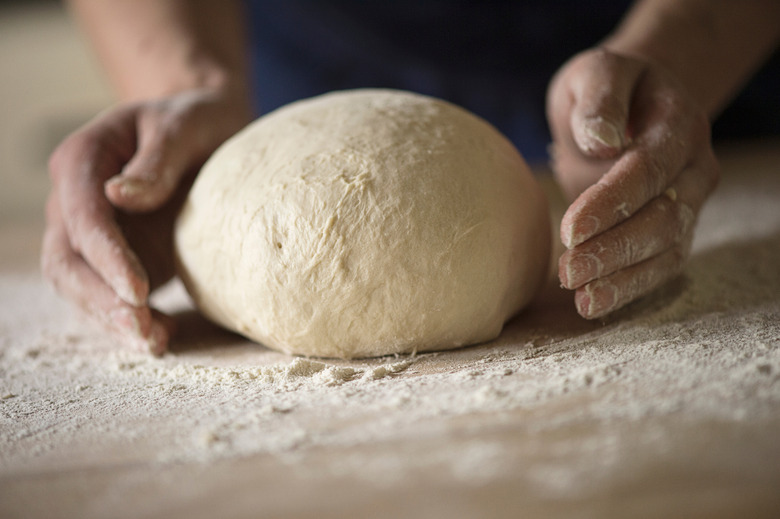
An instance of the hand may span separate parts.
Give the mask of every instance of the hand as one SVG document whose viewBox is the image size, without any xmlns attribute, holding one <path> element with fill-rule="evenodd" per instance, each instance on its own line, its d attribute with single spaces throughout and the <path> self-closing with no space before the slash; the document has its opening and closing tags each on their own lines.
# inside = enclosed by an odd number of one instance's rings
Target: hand
<svg viewBox="0 0 780 519">
<path fill-rule="evenodd" d="M 552 81 L 548 94 L 548 114 L 553 136 L 553 168 L 562 190 L 573 202 L 564 215 L 560 231 L 562 241 L 568 250 L 559 259 L 559 277 L 564 288 L 576 289 L 575 302 L 578 312 L 585 318 L 601 317 L 648 293 L 682 271 L 690 250 L 696 218 L 702 205 L 717 183 L 719 168 L 711 147 L 709 123 L 705 113 L 668 72 L 658 65 L 640 59 L 622 56 L 602 48 L 581 53 L 565 64 Z"/>
<path fill-rule="evenodd" d="M 47 204 L 47 222 L 42 251 L 42 267 L 44 274 L 64 297 L 72 300 L 90 315 L 97 317 L 128 345 L 158 354 L 164 353 L 173 330 L 171 319 L 150 307 L 148 301 L 149 293 L 174 275 L 172 236 L 174 219 L 189 186 L 192 175 L 219 144 L 243 126 L 249 120 L 249 111 L 244 104 L 222 93 L 211 91 L 191 91 L 160 100 L 121 105 L 103 113 L 68 137 L 52 154 L 49 166 L 53 186 Z"/>
</svg>

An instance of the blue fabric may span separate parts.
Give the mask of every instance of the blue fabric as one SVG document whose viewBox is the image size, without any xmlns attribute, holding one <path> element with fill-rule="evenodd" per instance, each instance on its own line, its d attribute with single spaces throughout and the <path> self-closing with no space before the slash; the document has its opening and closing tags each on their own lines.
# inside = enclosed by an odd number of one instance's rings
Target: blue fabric
<svg viewBox="0 0 780 519">
<path fill-rule="evenodd" d="M 334 90 L 365 87 L 398 88 L 435 96 L 454 102 L 484 117 L 507 135 L 530 161 L 545 160 L 550 138 L 544 111 L 547 85 L 554 72 L 572 55 L 595 44 L 612 30 L 630 5 L 630 0 L 603 0 L 595 3 L 578 0 L 497 0 L 489 1 L 467 0 L 246 0 L 249 20 L 254 87 L 259 113 L 265 113 L 290 102 Z M 780 120 L 775 110 L 775 127 Z"/>
<path fill-rule="evenodd" d="M 740 93 L 714 122 L 712 129 L 713 141 L 723 140 L 744 139 L 771 136 L 780 136 L 780 52 L 776 52 L 755 75 Z"/>
</svg>

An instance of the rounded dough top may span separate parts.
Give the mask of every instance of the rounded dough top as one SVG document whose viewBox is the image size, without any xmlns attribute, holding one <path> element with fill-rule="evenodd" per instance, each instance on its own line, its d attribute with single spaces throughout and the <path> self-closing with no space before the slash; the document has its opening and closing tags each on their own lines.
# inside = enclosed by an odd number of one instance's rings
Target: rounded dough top
<svg viewBox="0 0 780 519">
<path fill-rule="evenodd" d="M 272 348 L 299 355 L 349 358 L 450 348 L 490 340 L 499 334 L 504 322 L 529 302 L 546 276 L 549 252 L 549 220 L 544 196 L 515 147 L 491 125 L 457 106 L 425 96 L 392 90 L 356 90 L 328 94 L 288 105 L 255 121 L 220 147 L 201 170 L 176 223 L 175 241 L 180 275 L 199 309 L 212 320 Z"/>
</svg>

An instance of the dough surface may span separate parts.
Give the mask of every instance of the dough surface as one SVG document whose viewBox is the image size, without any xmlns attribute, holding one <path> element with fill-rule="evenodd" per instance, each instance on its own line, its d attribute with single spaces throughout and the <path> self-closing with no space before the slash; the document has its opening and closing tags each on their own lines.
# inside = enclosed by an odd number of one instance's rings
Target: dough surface
<svg viewBox="0 0 780 519">
<path fill-rule="evenodd" d="M 175 241 L 180 276 L 197 306 L 209 319 L 274 349 L 307 356 L 350 358 L 453 348 L 496 338 L 506 320 L 526 306 L 543 282 L 547 271 L 550 235 L 546 198 L 514 146 L 487 122 L 452 104 L 421 95 L 391 90 L 354 90 L 327 94 L 287 105 L 255 121 L 220 147 L 203 167 L 176 222 Z"/>
</svg>

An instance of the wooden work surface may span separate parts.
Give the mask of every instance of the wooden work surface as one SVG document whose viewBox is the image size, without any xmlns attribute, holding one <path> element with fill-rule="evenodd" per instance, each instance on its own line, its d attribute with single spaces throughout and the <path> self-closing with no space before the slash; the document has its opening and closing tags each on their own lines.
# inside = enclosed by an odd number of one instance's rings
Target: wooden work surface
<svg viewBox="0 0 780 519">
<path fill-rule="evenodd" d="M 215 329 L 188 311 L 178 312 L 184 331 L 172 354 L 159 361 L 124 351 L 78 317 L 43 284 L 35 269 L 40 222 L 4 224 L 0 229 L 3 248 L 0 276 L 0 429 L 0 517 L 313 517 L 426 515 L 440 517 L 515 516 L 636 517 L 774 517 L 780 510 L 780 324 L 780 176 L 780 155 L 766 146 L 725 156 L 725 181 L 702 215 L 698 242 L 685 277 L 607 323 L 588 323 L 573 314 L 570 295 L 551 284 L 535 306 L 510 323 L 500 338 L 490 344 L 434 355 L 349 362 L 312 362 L 286 357 Z M 181 300 L 174 286 L 161 302 L 175 307 Z"/>
<path fill-rule="evenodd" d="M 3 192 L 0 226 L 0 517 L 169 517 L 173 518 L 240 517 L 780 517 L 780 142 L 767 142 L 720 148 L 724 180 L 702 213 L 687 273 L 652 297 L 603 322 L 586 322 L 575 315 L 570 294 L 551 282 L 535 305 L 510 323 L 496 342 L 445 353 L 350 362 L 289 358 L 212 327 L 189 309 L 178 285 L 158 295 L 159 304 L 177 314 L 182 331 L 170 354 L 161 360 L 125 351 L 87 322 L 40 280 L 37 267 L 46 176 L 19 178 L 24 171 L 45 165 L 43 152 L 27 163 L 3 163 L 0 180 L 19 189 Z M 65 43 L 73 38 L 59 12 L 46 11 L 25 23 L 50 25 Z M 16 124 L 19 139 L 44 135 L 32 125 Z M 549 177 L 541 177 L 550 194 L 556 196 Z"/>
</svg>

